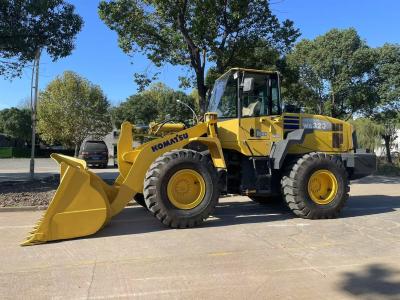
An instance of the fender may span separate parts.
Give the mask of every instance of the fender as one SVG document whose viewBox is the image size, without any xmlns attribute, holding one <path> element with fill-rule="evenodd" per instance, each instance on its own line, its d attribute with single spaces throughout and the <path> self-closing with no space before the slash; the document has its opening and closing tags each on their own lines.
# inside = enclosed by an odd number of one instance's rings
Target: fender
<svg viewBox="0 0 400 300">
<path fill-rule="evenodd" d="M 208 147 L 213 163 L 216 168 L 226 169 L 226 164 L 225 162 L 221 144 L 219 139 L 216 137 L 197 137 L 189 139 L 190 142 L 195 141 L 200 142 L 204 144 Z"/>
<path fill-rule="evenodd" d="M 283 163 L 288 151 L 289 147 L 296 144 L 302 144 L 304 141 L 306 135 L 311 133 L 315 130 L 311 129 L 298 129 L 291 132 L 287 135 L 286 139 L 280 141 L 273 144 L 271 152 L 271 162 L 272 168 L 277 170 L 281 169 Z"/>
</svg>

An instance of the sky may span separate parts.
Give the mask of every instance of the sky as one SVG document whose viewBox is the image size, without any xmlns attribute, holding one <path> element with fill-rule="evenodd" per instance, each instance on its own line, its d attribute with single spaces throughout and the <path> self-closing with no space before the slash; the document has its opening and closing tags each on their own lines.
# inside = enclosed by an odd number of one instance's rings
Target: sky
<svg viewBox="0 0 400 300">
<path fill-rule="evenodd" d="M 158 70 L 142 55 L 136 55 L 132 58 L 122 52 L 118 46 L 117 34 L 109 29 L 99 18 L 97 12 L 98 0 L 68 0 L 76 6 L 76 12 L 83 17 L 85 23 L 83 29 L 76 37 L 76 47 L 70 56 L 54 62 L 46 55 L 42 56 L 40 67 L 40 78 L 39 86 L 42 91 L 50 81 L 67 70 L 76 72 L 102 88 L 113 106 L 125 100 L 129 96 L 137 92 L 137 87 L 132 79 L 135 72 L 154 71 Z M 271 8 L 280 20 L 291 19 L 300 30 L 302 34 L 299 40 L 303 38 L 311 39 L 323 34 L 333 28 L 345 28 L 354 27 L 362 38 L 372 47 L 378 47 L 386 43 L 400 43 L 400 19 L 399 15 L 400 7 L 400 1 L 395 0 L 271 0 Z M 0 78 L 0 109 L 21 105 L 29 99 L 30 89 L 31 69 L 27 68 L 21 78 L 11 81 Z M 181 67 L 167 65 L 160 69 L 159 81 L 175 89 L 179 88 L 178 77 L 186 75 L 187 71 Z"/>
</svg>

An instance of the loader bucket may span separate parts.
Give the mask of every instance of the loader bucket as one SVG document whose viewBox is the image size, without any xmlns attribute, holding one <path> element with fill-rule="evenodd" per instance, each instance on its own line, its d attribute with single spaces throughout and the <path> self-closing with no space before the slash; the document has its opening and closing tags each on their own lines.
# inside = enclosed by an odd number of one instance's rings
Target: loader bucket
<svg viewBox="0 0 400 300">
<path fill-rule="evenodd" d="M 60 184 L 53 198 L 43 216 L 38 222 L 31 233 L 21 245 L 30 245 L 42 243 L 47 241 L 74 238 L 93 234 L 103 227 L 111 219 L 110 200 L 117 193 L 117 189 L 104 183 L 98 176 L 87 169 L 85 161 L 58 154 L 52 154 L 52 158 L 56 160 L 60 165 L 61 169 L 60 180 Z"/>
<path fill-rule="evenodd" d="M 150 141 L 137 147 L 133 147 L 133 125 L 128 122 L 123 122 L 121 128 L 117 150 L 119 176 L 112 185 L 107 184 L 98 176 L 87 168 L 86 161 L 58 154 L 52 154 L 51 157 L 59 163 L 61 169 L 60 176 L 60 184 L 48 208 L 25 241 L 20 245 L 32 245 L 54 240 L 70 239 L 94 234 L 109 222 L 111 218 L 121 212 L 137 193 L 143 194 L 144 188 L 144 179 L 147 171 L 155 160 L 162 154 L 172 150 L 182 148 L 192 140 L 197 140 L 208 132 L 208 123 L 201 123 L 178 134 L 165 135 L 164 137 Z"/>
</svg>

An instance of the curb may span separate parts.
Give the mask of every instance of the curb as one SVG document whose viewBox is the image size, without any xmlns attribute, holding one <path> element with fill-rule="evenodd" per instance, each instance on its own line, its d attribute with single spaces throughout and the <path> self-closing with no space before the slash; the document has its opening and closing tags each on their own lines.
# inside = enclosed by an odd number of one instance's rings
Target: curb
<svg viewBox="0 0 400 300">
<path fill-rule="evenodd" d="M 37 211 L 46 210 L 47 208 L 47 206 L 22 206 L 20 207 L 0 207 L 0 212 L 10 212 L 27 211 Z"/>
<path fill-rule="evenodd" d="M 46 210 L 48 206 L 22 206 L 20 207 L 0 207 L 0 213 L 3 212 L 15 212 L 32 211 L 41 211 Z M 125 206 L 128 207 L 137 206 L 140 204 L 134 203 L 129 203 Z"/>
</svg>

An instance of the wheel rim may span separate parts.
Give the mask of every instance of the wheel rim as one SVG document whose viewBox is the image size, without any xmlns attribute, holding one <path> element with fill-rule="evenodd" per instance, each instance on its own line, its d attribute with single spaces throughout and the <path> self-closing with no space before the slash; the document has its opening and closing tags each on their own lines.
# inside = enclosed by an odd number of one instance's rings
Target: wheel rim
<svg viewBox="0 0 400 300">
<path fill-rule="evenodd" d="M 174 174 L 170 179 L 167 186 L 167 194 L 169 199 L 174 206 L 180 209 L 190 209 L 194 208 L 199 205 L 202 201 L 205 195 L 205 182 L 202 176 L 197 172 L 193 170 L 189 169 L 182 169 Z"/>
<path fill-rule="evenodd" d="M 335 176 L 331 171 L 323 169 L 324 170 L 319 170 L 313 173 L 310 178 L 308 182 L 308 193 L 312 201 L 320 205 L 324 205 L 328 204 L 333 201 L 337 194 L 338 190 L 338 184 L 337 180 Z"/>
</svg>

